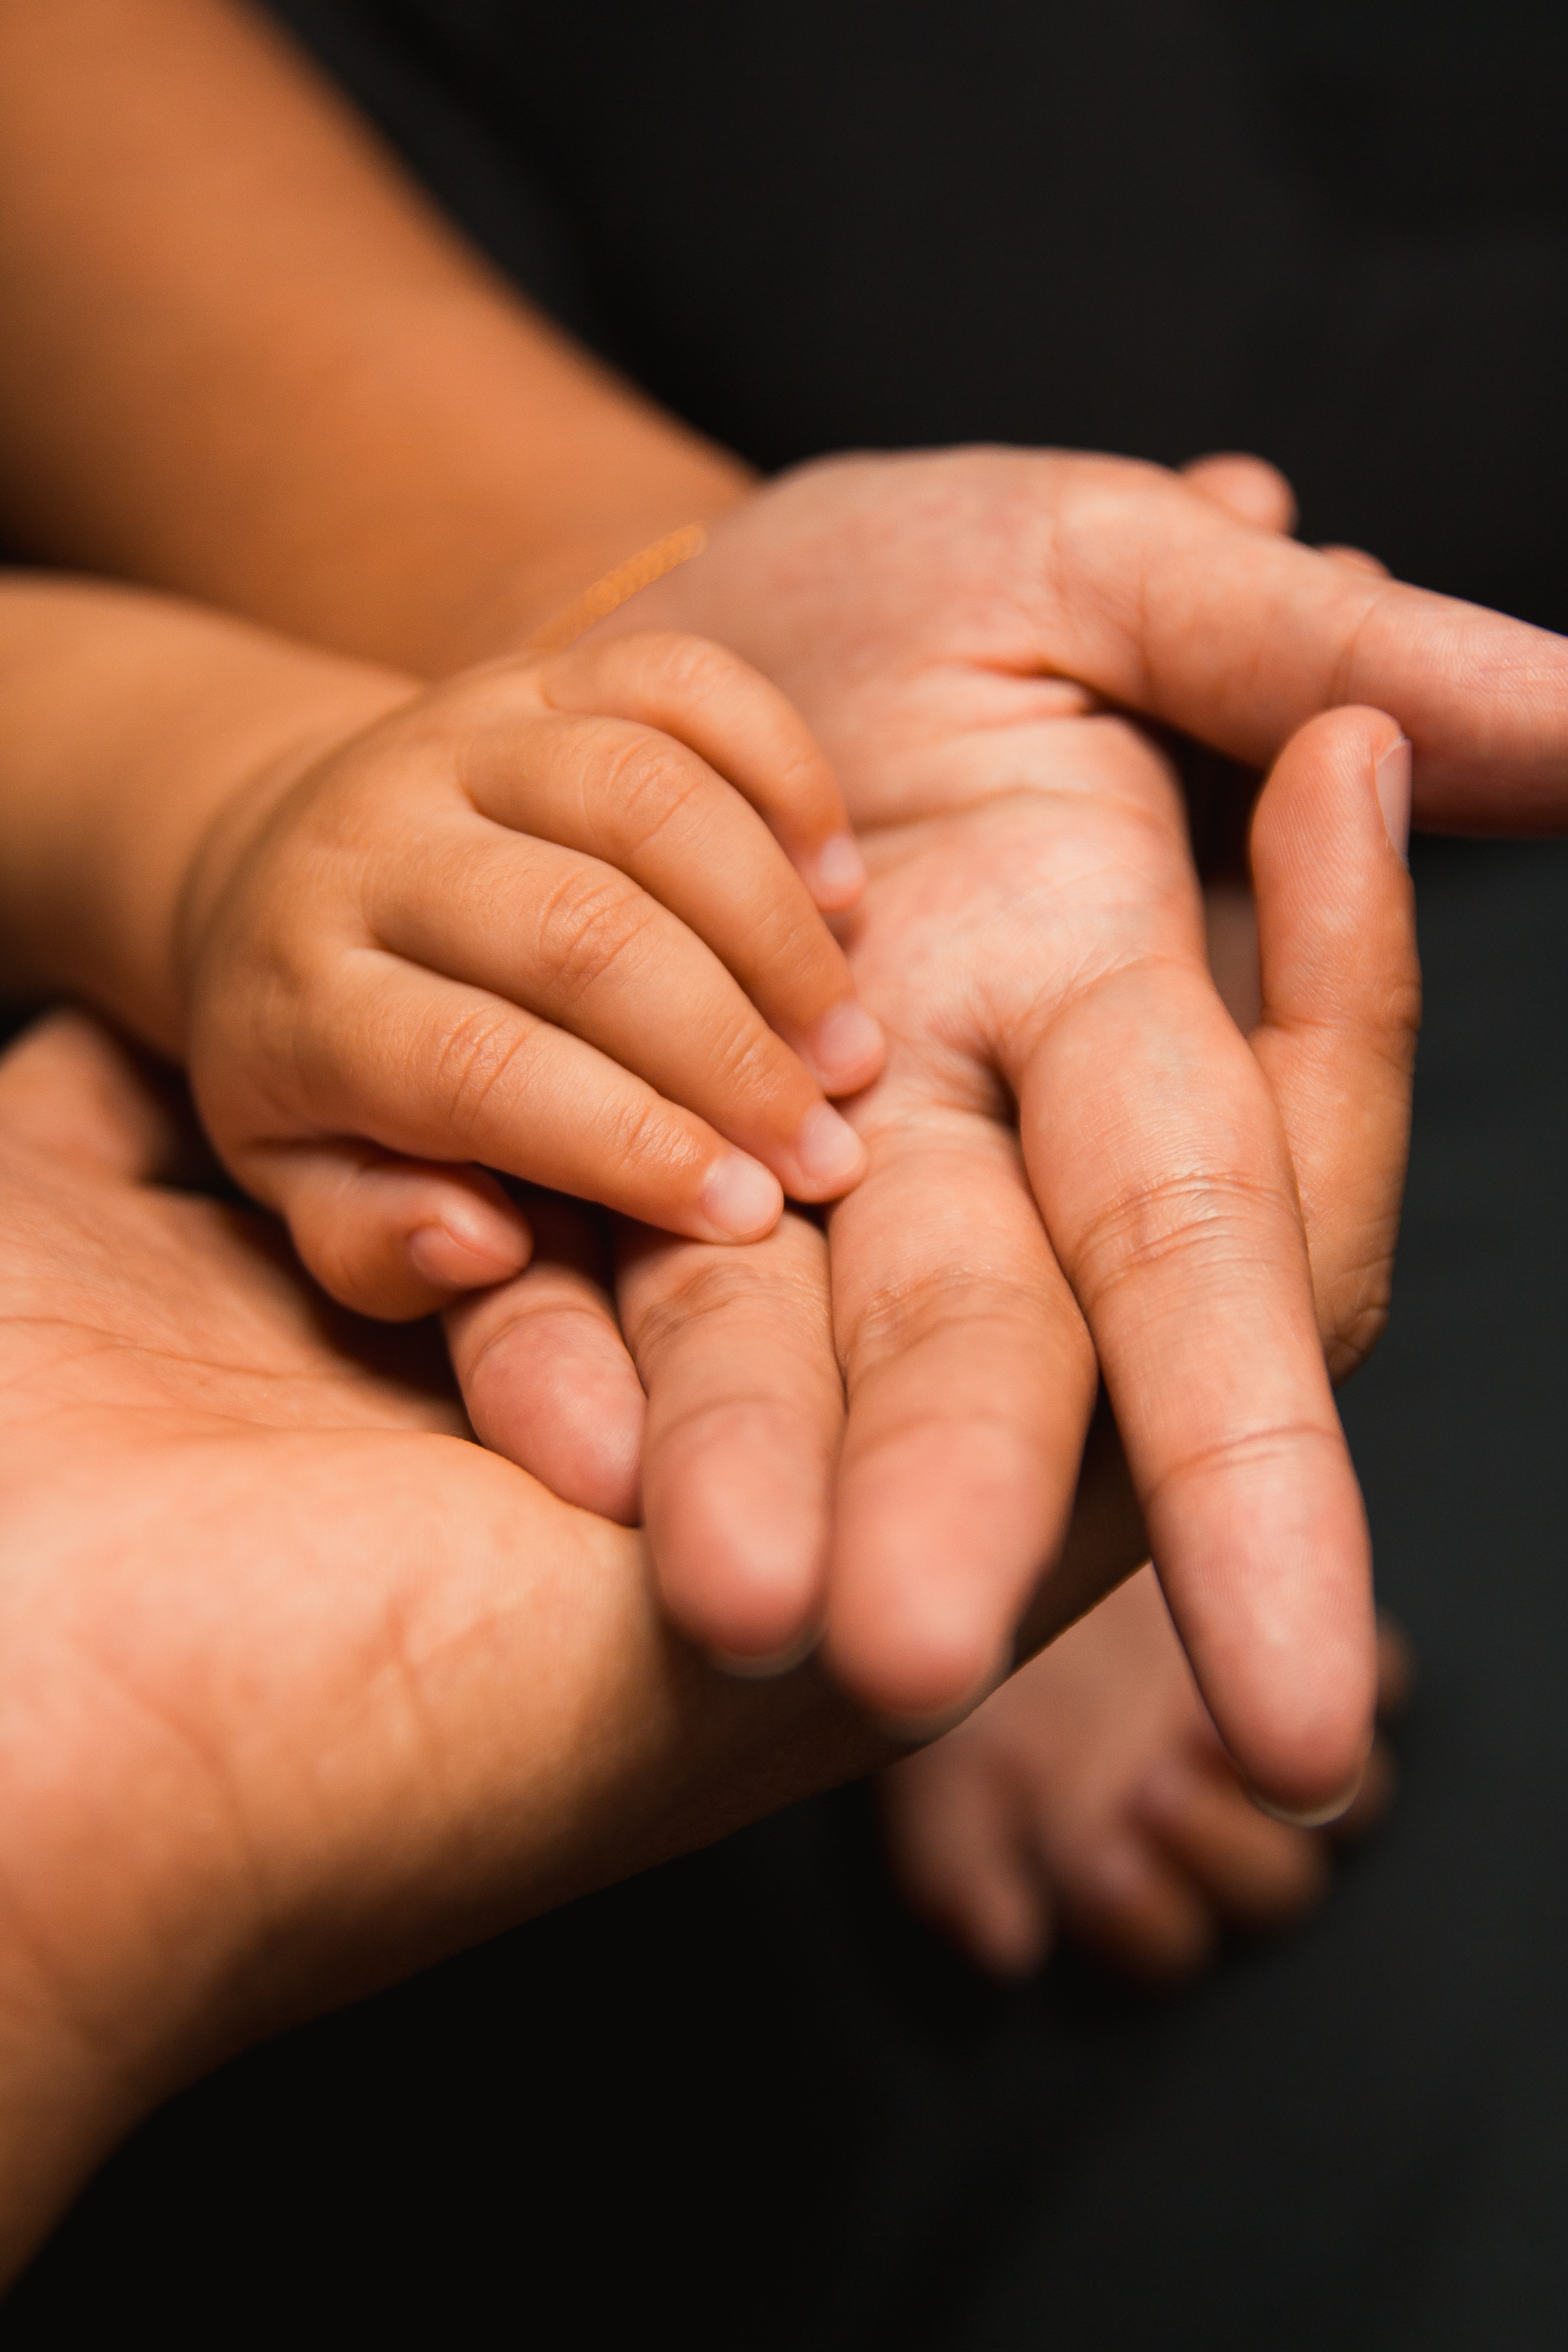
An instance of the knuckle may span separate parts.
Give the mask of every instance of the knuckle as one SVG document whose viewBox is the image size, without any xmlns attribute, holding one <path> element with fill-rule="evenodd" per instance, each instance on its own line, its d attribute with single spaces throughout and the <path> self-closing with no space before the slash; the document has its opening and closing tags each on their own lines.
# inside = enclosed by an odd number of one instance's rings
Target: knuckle
<svg viewBox="0 0 1568 2352">
<path fill-rule="evenodd" d="M 574 864 L 543 896 L 537 913 L 537 936 L 540 959 L 568 1002 L 577 1002 L 599 987 L 632 956 L 646 938 L 652 906 L 639 889 L 614 870 L 591 860 Z"/>
<path fill-rule="evenodd" d="M 753 1343 L 761 1321 L 822 1339 L 826 1334 L 827 1312 L 821 1267 L 815 1257 L 796 1263 L 773 1252 L 761 1263 L 755 1250 L 746 1253 L 700 1246 L 676 1260 L 672 1279 L 642 1303 L 637 1336 L 639 1360 L 649 1369 L 673 1352 L 700 1358 L 727 1331 L 747 1335 L 746 1367 L 754 1373 L 761 1363 Z"/>
<path fill-rule="evenodd" d="M 1171 1507 L 1175 1498 L 1191 1489 L 1267 1471 L 1306 1448 L 1338 1455 L 1343 1447 L 1336 1433 L 1314 1421 L 1280 1420 L 1227 1431 L 1192 1445 L 1157 1473 L 1142 1497 L 1146 1518 Z"/>
<path fill-rule="evenodd" d="M 434 1091 L 457 1137 L 471 1142 L 480 1135 L 499 1090 L 511 1091 L 525 1080 L 540 1031 L 521 1025 L 512 1009 L 499 1004 L 469 1006 L 455 1015 L 443 1013 L 431 1018 L 436 1034 L 429 1041 L 428 1063 Z"/>
<path fill-rule="evenodd" d="M 1074 1238 L 1068 1272 L 1091 1314 L 1126 1285 L 1156 1274 L 1204 1268 L 1221 1263 L 1233 1269 L 1271 1265 L 1270 1244 L 1289 1208 L 1276 1177 L 1254 1175 L 1241 1170 L 1201 1167 L 1166 1173 L 1100 1202 Z"/>
<path fill-rule="evenodd" d="M 633 852 L 646 847 L 703 796 L 709 781 L 704 766 L 685 746 L 654 730 L 638 730 L 612 751 L 602 782 L 618 840 Z"/>
<path fill-rule="evenodd" d="M 743 1003 L 709 1033 L 708 1043 L 711 1071 L 731 1110 L 750 1109 L 769 1104 L 789 1088 L 795 1057 L 748 1003 Z"/>
<path fill-rule="evenodd" d="M 700 706 L 730 690 L 744 668 L 736 656 L 712 639 L 679 632 L 649 632 L 639 642 L 645 676 L 652 683 L 684 702 Z"/>
<path fill-rule="evenodd" d="M 952 1341 L 972 1332 L 982 1338 L 993 1358 L 1005 1331 L 1026 1336 L 1037 1330 L 1043 1304 L 1030 1287 L 955 1265 L 883 1286 L 863 1304 L 848 1336 L 847 1359 L 851 1376 L 857 1381 L 933 1341 Z"/>
</svg>

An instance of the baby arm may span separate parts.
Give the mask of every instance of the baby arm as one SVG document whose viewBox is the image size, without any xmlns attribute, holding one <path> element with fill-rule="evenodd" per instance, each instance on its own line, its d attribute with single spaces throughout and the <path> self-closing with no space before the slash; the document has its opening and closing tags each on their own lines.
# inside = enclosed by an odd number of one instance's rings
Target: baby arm
<svg viewBox="0 0 1568 2352">
<path fill-rule="evenodd" d="M 0 739 L 6 753 L 1 887 L 14 984 L 63 986 L 111 1010 L 152 1044 L 187 1061 L 210 1134 L 238 1181 L 288 1218 L 302 1257 L 334 1296 L 370 1313 L 405 1316 L 518 1270 L 531 1245 L 522 1215 L 489 1170 L 577 1193 L 695 1239 L 747 1240 L 773 1227 L 784 1198 L 833 1199 L 858 1178 L 863 1149 L 826 1099 L 876 1075 L 882 1045 L 819 909 L 854 899 L 861 876 L 833 777 L 784 699 L 731 655 L 695 640 L 653 635 L 478 671 L 431 690 L 152 599 L 17 579 L 0 594 Z"/>
</svg>

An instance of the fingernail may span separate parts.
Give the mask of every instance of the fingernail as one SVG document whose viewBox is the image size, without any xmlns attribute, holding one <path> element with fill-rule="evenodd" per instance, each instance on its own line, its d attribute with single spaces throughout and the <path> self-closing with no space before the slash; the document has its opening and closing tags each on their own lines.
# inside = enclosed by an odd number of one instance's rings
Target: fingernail
<svg viewBox="0 0 1568 2352">
<path fill-rule="evenodd" d="M 815 893 L 819 900 L 835 907 L 847 902 L 863 891 L 867 878 L 865 865 L 853 835 L 843 833 L 831 835 L 817 853 L 814 867 Z"/>
<path fill-rule="evenodd" d="M 866 1160 L 864 1147 L 851 1127 L 826 1102 L 806 1114 L 796 1132 L 793 1153 L 802 1176 L 815 1188 L 829 1189 L 847 1185 L 859 1174 Z"/>
<path fill-rule="evenodd" d="M 700 1198 L 701 1210 L 719 1234 L 736 1241 L 760 1238 L 773 1228 L 782 1213 L 784 1195 L 777 1179 L 761 1164 L 740 1152 L 731 1152 L 713 1165 L 703 1183 Z"/>
<path fill-rule="evenodd" d="M 440 1288 L 470 1289 L 499 1282 L 521 1270 L 528 1258 L 525 1248 L 513 1237 L 457 1234 L 446 1223 L 417 1228 L 409 1237 L 406 1244 L 409 1262 L 426 1281 Z"/>
<path fill-rule="evenodd" d="M 847 998 L 831 1007 L 817 1024 L 808 1048 L 812 1066 L 825 1085 L 842 1088 L 868 1077 L 879 1065 L 885 1046 L 880 1025 L 855 998 Z"/>
<path fill-rule="evenodd" d="M 1322 1827 L 1340 1818 L 1354 1801 L 1361 1789 L 1364 1775 L 1364 1767 L 1359 1769 L 1342 1790 L 1327 1803 L 1316 1807 L 1298 1809 L 1279 1805 L 1261 1797 L 1255 1789 L 1250 1791 L 1253 1801 L 1265 1814 L 1285 1825 L 1306 1829 Z"/>
<path fill-rule="evenodd" d="M 1412 746 L 1403 736 L 1377 761 L 1375 772 L 1376 792 L 1389 842 L 1402 859 L 1407 859 L 1412 799 Z"/>
<path fill-rule="evenodd" d="M 821 1626 L 814 1624 L 785 1647 L 768 1654 L 740 1654 L 711 1650 L 708 1653 L 715 1667 L 732 1678 L 745 1680 L 773 1680 L 794 1671 L 814 1653 L 821 1639 Z"/>
</svg>

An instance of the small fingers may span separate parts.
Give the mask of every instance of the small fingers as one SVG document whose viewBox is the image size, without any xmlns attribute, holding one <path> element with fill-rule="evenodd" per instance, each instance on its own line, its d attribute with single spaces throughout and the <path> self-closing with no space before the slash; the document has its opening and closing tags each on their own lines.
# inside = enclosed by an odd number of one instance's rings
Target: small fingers
<svg viewBox="0 0 1568 2352">
<path fill-rule="evenodd" d="M 305 1028 L 296 1041 L 301 1122 L 369 1139 L 398 1158 L 471 1161 L 707 1241 L 756 1240 L 776 1223 L 784 1201 L 777 1178 L 687 1111 L 582 1041 L 482 991 L 458 987 L 374 950 L 344 959 L 324 1018 Z M 257 1196 L 293 1216 L 312 1165 L 313 1142 L 234 1134 L 218 1074 L 214 1124 L 235 1171 Z M 396 1206 L 405 1235 L 424 1223 L 418 1207 L 400 1201 Z M 450 1297 L 457 1267 L 445 1258 L 431 1267 Z M 517 1270 L 516 1261 L 478 1276 L 492 1281 Z"/>
<path fill-rule="evenodd" d="M 600 1052 L 770 1168 L 794 1198 L 814 1201 L 835 1197 L 859 1178 L 865 1156 L 851 1129 L 825 1098 L 820 1076 L 784 1040 L 713 951 L 679 916 L 612 863 L 478 822 L 430 839 L 420 860 L 383 881 L 367 912 L 377 940 L 413 965 L 501 998 Z M 825 1004 L 814 1004 L 813 1055 L 829 1066 L 846 1039 L 856 1085 L 880 1062 L 880 1034 L 847 995 L 846 971 L 826 977 Z M 803 915 L 840 968 L 842 955 L 801 896 Z M 628 1213 L 668 1223 L 648 1208 L 617 1201 Z"/>
<path fill-rule="evenodd" d="M 528 1223 L 495 1180 L 480 1169 L 399 1157 L 352 1141 L 327 1141 L 281 1146 L 267 1156 L 265 1199 L 287 1219 L 299 1256 L 329 1295 L 346 1307 L 385 1319 L 405 1320 L 429 1313 L 463 1291 L 509 1279 L 527 1264 L 533 1244 Z"/>
<path fill-rule="evenodd" d="M 510 730 L 494 730 L 471 747 L 464 775 L 475 809 L 515 835 L 535 837 L 531 854 L 513 842 L 511 863 L 489 861 L 482 912 L 519 908 L 550 889 L 561 861 L 540 851 L 540 841 L 617 870 L 706 943 L 779 1034 L 790 1039 L 830 1089 L 845 1092 L 868 1083 L 882 1063 L 882 1034 L 857 1000 L 847 961 L 803 882 L 762 818 L 712 766 L 671 736 L 617 717 L 545 717 L 531 724 L 521 751 Z M 409 878 L 414 901 L 401 920 L 416 919 L 429 884 L 422 864 Z M 595 942 L 605 931 L 604 908 L 590 900 Z M 628 913 L 636 901 L 625 892 L 617 903 Z"/>
<path fill-rule="evenodd" d="M 636 1524 L 640 1511 L 640 1465 L 647 1403 L 605 1286 L 606 1246 L 588 1212 L 553 1196 L 534 1193 L 527 1205 L 535 1242 L 533 1259 L 521 1276 L 447 1309 L 446 1323 L 455 1369 L 475 1433 L 483 1444 L 529 1470 L 562 1499 L 626 1525 Z"/>
<path fill-rule="evenodd" d="M 1322 1833 L 1281 1823 L 1258 1811 L 1234 1773 L 1222 1763 L 1207 1766 L 1187 1758 L 1171 1758 L 1144 1784 L 1137 1801 L 1143 1826 L 1154 1834 L 1166 1857 L 1187 1872 L 1226 1925 L 1247 1933 L 1278 1932 L 1301 1919 L 1323 1899 L 1329 1885 L 1329 1856 Z"/>
<path fill-rule="evenodd" d="M 879 1794 L 891 1872 L 910 1907 L 989 1973 L 1005 1979 L 1025 1977 L 1042 1966 L 1051 1948 L 1054 1922 L 1044 1871 L 1027 1851 L 1013 1794 L 999 1777 L 939 1743 L 939 1748 L 890 1768 L 880 1776 Z"/>
<path fill-rule="evenodd" d="M 738 790 L 767 823 L 820 909 L 840 909 L 853 903 L 865 887 L 866 872 L 833 772 L 795 709 L 778 689 L 736 656 L 709 639 L 662 633 L 644 633 L 608 641 L 592 641 L 549 659 L 540 670 L 540 684 L 546 699 L 558 710 L 617 717 L 654 728 L 687 745 Z"/>
</svg>

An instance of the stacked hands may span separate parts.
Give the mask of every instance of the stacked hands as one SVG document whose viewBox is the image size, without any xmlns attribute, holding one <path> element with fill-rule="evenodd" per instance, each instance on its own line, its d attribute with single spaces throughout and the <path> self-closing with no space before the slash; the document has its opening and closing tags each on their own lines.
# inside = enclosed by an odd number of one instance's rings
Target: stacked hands
<svg viewBox="0 0 1568 2352">
<path fill-rule="evenodd" d="M 21 970 L 99 1004 L 187 1067 L 207 1134 L 244 1189 L 286 1218 L 303 1265 L 342 1307 L 395 1320 L 442 1308 L 475 1449 L 415 1343 L 334 1323 L 239 1213 L 136 1188 L 165 1156 L 114 1056 L 74 1029 L 34 1040 L 5 1076 L 44 1244 L 115 1259 L 91 1347 L 42 1341 L 25 1296 L 13 1339 L 12 1415 L 75 1429 L 134 1394 L 189 1468 L 191 1523 L 237 1528 L 220 1618 L 197 1606 L 181 1660 L 139 1666 L 138 1705 L 179 1733 L 206 1807 L 194 1857 L 116 1839 L 149 1982 L 183 1936 L 187 1989 L 123 2063 L 124 2105 L 272 2019 L 396 1969 L 952 1723 L 1126 1577 L 1123 1591 L 885 1787 L 898 1868 L 919 1902 L 1004 1969 L 1036 1960 L 1060 1916 L 1152 1972 L 1192 1966 L 1224 1920 L 1263 1925 L 1310 1900 L 1324 1865 L 1311 1824 L 1344 1811 L 1366 1773 L 1381 1677 L 1365 1521 L 1330 1391 L 1373 1344 L 1388 1303 L 1419 997 L 1405 842 L 1411 805 L 1434 821 L 1527 826 L 1560 814 L 1568 660 L 1543 634 L 1386 582 L 1369 559 L 1293 545 L 1287 492 L 1266 467 L 1218 459 L 1182 478 L 1116 461 L 976 452 L 816 465 L 742 503 L 696 557 L 560 655 L 500 658 L 429 688 L 162 604 L 73 587 L 16 590 L 0 712 L 36 750 L 5 910 Z M 1178 782 L 1146 719 L 1268 770 L 1250 834 L 1261 1012 L 1245 1037 L 1215 991 Z M 73 1654 L 133 1654 L 137 1584 L 58 1540 L 69 1570 L 7 1604 L 55 1614 Z M 33 1949 L 85 1985 L 91 1944 L 64 1892 L 28 1916 Z M 717 1678 L 645 1616 L 632 1524 L 642 1519 L 667 1616 L 696 1646 L 773 1686 Z M 66 1055 L 89 1108 L 63 1138 L 27 1089 L 39 1057 Z M 156 1771 L 131 1730 L 100 1782 L 109 1813 Z M 168 1285 L 201 1292 L 200 1342 L 156 1343 Z M 249 1889 L 239 1923 L 189 1933 L 225 1870 Z M 586 1726 L 570 1769 L 532 1754 L 554 1709 Z M 134 1530 L 139 1471 L 120 1440 L 105 1454 Z M 40 1436 L 38 1527 L 58 1517 Z M 107 614 L 116 650 L 79 683 Z"/>
<path fill-rule="evenodd" d="M 761 1673 L 795 1663 L 817 1642 L 840 1685 L 897 1733 L 928 1732 L 971 1706 L 1009 1670 L 1026 1612 L 1036 1641 L 1092 1600 L 1060 1559 L 1100 1376 L 1131 1475 L 1122 1571 L 1150 1547 L 1205 1701 L 1233 1756 L 1268 1801 L 1310 1819 L 1342 1812 L 1359 1784 L 1371 1734 L 1376 1667 L 1366 1532 L 1328 1383 L 1369 1347 L 1386 1307 L 1417 1003 L 1408 878 L 1409 745 L 1393 719 L 1352 708 L 1310 720 L 1280 754 L 1254 826 L 1263 1017 L 1247 1044 L 1215 992 L 1176 780 L 1146 735 L 1062 670 L 1122 688 L 1082 646 L 945 642 L 955 614 L 908 604 L 907 522 L 888 544 L 889 512 L 924 519 L 894 469 L 848 467 L 773 491 L 731 533 L 794 575 L 742 603 L 727 538 L 571 652 L 472 671 L 335 741 L 288 748 L 200 817 L 174 873 L 168 1010 L 153 1034 L 186 1057 L 207 1129 L 240 1183 L 287 1217 L 304 1264 L 343 1305 L 396 1318 L 482 1293 L 452 1315 L 457 1367 L 477 1432 L 574 1502 L 647 1527 L 662 1596 L 676 1623 L 720 1658 Z M 616 1308 L 562 1229 L 532 1273 L 528 1208 L 488 1171 L 616 1211 Z M 648 632 L 646 608 L 735 630 L 818 724 L 846 782 L 872 877 L 868 887 L 835 774 L 779 689 L 708 637 Z M 1159 530 L 1174 486 L 1116 468 Z M 1262 499 L 1272 479 L 1231 462 L 1215 481 Z M 1005 497 L 993 461 L 978 460 L 969 496 Z M 825 1235 L 784 1201 L 838 1203 Z"/>
</svg>

